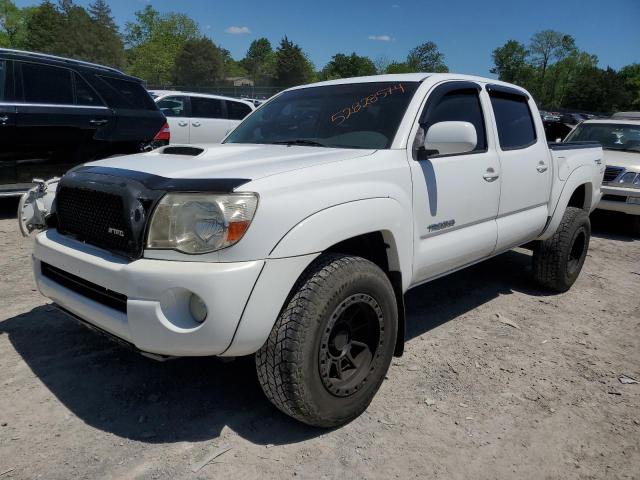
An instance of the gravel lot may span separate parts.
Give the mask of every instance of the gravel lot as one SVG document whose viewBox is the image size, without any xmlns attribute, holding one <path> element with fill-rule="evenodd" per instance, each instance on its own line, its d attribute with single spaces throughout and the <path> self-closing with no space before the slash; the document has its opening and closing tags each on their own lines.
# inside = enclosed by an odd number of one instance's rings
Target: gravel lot
<svg viewBox="0 0 640 480">
<path fill-rule="evenodd" d="M 0 479 L 154 478 L 385 478 L 640 478 L 640 385 L 620 383 L 621 374 L 640 380 L 640 243 L 619 226 L 620 217 L 596 217 L 590 252 L 579 280 L 569 293 L 553 296 L 537 290 L 530 279 L 529 252 L 518 250 L 411 291 L 408 296 L 409 332 L 405 356 L 394 360 L 387 379 L 366 414 L 341 429 L 325 431 L 305 427 L 279 413 L 263 398 L 250 357 L 227 363 L 214 359 L 185 359 L 159 363 L 123 349 L 62 316 L 36 291 L 30 270 L 30 243 L 20 237 L 13 213 L 17 202 L 0 202 Z M 206 459 L 229 448 L 204 467 Z"/>
</svg>

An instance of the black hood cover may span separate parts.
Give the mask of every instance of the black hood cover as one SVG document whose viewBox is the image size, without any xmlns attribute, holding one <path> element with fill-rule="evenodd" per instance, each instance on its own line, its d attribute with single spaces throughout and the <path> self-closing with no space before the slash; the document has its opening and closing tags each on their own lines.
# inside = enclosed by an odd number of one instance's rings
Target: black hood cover
<svg viewBox="0 0 640 480">
<path fill-rule="evenodd" d="M 147 225 L 154 208 L 161 198 L 169 191 L 194 192 L 230 193 L 238 187 L 250 181 L 249 179 L 172 179 L 137 171 L 97 166 L 82 166 L 71 170 L 59 182 L 53 209 L 53 215 L 49 224 L 56 227 L 61 234 L 70 235 L 77 239 L 125 256 L 131 259 L 136 259 L 142 256 Z"/>
</svg>

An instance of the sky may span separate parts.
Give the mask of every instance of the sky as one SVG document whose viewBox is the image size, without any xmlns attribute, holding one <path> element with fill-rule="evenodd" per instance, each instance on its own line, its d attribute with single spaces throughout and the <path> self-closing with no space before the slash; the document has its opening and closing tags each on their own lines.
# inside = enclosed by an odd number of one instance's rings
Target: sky
<svg viewBox="0 0 640 480">
<path fill-rule="evenodd" d="M 134 12 L 149 4 L 161 12 L 175 11 L 187 14 L 199 24 L 202 32 L 217 44 L 229 50 L 236 59 L 243 58 L 252 40 L 267 37 L 275 48 L 284 35 L 301 46 L 318 69 L 322 68 L 335 53 L 355 53 L 373 58 L 403 61 L 410 49 L 426 41 L 434 41 L 445 56 L 445 62 L 453 72 L 490 76 L 492 50 L 511 38 L 526 44 L 534 33 L 546 29 L 553 29 L 572 35 L 580 49 L 598 56 L 601 67 L 611 66 L 616 69 L 631 63 L 640 63 L 640 0 L 487 0 L 388 0 L 328 0 L 311 2 L 300 0 L 225 0 L 195 0 L 187 1 L 165 0 L 108 0 L 117 22 L 121 26 L 134 19 Z M 18 6 L 34 5 L 41 2 L 32 0 L 14 0 Z M 85 7 L 91 0 L 75 0 Z"/>
</svg>

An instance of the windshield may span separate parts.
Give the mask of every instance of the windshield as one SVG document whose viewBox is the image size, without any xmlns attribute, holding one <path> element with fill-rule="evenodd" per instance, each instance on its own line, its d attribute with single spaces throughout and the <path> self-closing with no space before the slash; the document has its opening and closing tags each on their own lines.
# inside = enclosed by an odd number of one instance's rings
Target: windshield
<svg viewBox="0 0 640 480">
<path fill-rule="evenodd" d="M 417 88 L 419 82 L 373 82 L 310 87 L 288 91 L 263 105 L 244 121 L 230 134 L 224 143 L 275 144 L 291 144 L 343 148 L 385 149 L 390 147 L 407 107 Z"/>
<path fill-rule="evenodd" d="M 640 152 L 640 125 L 619 124 L 609 123 L 589 123 L 580 125 L 567 137 L 566 141 L 596 141 L 601 143 L 604 149 Z"/>
</svg>

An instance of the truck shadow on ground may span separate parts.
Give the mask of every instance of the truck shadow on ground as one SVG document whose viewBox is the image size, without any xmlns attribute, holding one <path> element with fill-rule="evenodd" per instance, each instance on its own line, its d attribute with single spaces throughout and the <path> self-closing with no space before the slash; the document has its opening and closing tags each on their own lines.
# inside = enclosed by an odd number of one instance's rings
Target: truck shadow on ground
<svg viewBox="0 0 640 480">
<path fill-rule="evenodd" d="M 225 426 L 255 444 L 288 444 L 317 436 L 325 432 L 298 423 L 276 410 L 261 393 L 251 356 L 226 363 L 214 358 L 187 358 L 160 363 L 130 351 L 92 332 L 70 319 L 50 305 L 42 305 L 28 312 L 0 322 L 0 333 L 7 334 L 14 347 L 37 377 L 72 413 L 91 426 L 125 438 L 152 443 L 207 440 L 217 438 Z M 537 295 L 545 294 L 534 289 L 528 270 L 530 254 L 514 251 L 412 290 L 407 297 L 408 328 L 407 337 L 409 341 L 501 295 L 519 291 Z"/>
<path fill-rule="evenodd" d="M 631 227 L 631 216 L 622 213 L 616 212 L 596 210 L 590 216 L 592 227 L 592 236 L 613 240 L 629 242 L 634 241 L 634 236 Z"/>
<path fill-rule="evenodd" d="M 0 198 L 0 220 L 11 219 L 17 219 L 17 212 L 19 201 L 19 197 L 9 197 L 7 198 Z"/>
</svg>

